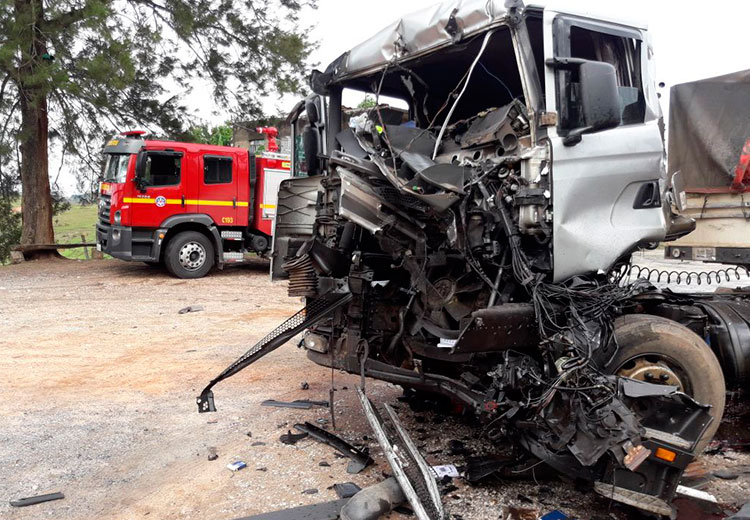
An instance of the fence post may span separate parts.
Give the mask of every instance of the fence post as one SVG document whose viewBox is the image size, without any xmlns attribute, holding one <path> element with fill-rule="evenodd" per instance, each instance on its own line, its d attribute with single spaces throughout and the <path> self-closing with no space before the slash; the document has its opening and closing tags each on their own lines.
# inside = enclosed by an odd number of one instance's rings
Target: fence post
<svg viewBox="0 0 750 520">
<path fill-rule="evenodd" d="M 83 247 L 84 251 L 85 259 L 88 260 L 90 259 L 89 256 L 88 248 L 85 246 Z M 81 235 L 82 243 L 86 244 L 86 239 L 85 234 L 82 233 Z"/>
</svg>

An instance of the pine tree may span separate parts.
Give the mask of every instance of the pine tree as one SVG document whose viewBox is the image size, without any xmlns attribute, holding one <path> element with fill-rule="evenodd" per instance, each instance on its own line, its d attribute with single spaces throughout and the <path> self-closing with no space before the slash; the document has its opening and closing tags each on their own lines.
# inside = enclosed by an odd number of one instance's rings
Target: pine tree
<svg viewBox="0 0 750 520">
<path fill-rule="evenodd" d="M 23 228 L 21 244 L 54 243 L 49 175 L 49 145 L 54 139 L 61 147 L 63 155 L 83 157 L 95 169 L 97 147 L 108 132 L 136 126 L 156 129 L 173 138 L 184 137 L 186 110 L 178 96 L 168 97 L 167 85 L 185 86 L 200 77 L 211 81 L 215 100 L 237 117 L 248 119 L 262 116 L 262 98 L 273 92 L 299 92 L 312 45 L 297 22 L 301 10 L 314 6 L 314 0 L 0 0 L 0 177 L 15 158 L 21 179 Z"/>
</svg>

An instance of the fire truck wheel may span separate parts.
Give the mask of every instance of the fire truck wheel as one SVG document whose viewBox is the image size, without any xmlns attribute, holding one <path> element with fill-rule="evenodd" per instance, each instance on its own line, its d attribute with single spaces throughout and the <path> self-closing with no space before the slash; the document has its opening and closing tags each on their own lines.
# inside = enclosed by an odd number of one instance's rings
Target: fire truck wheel
<svg viewBox="0 0 750 520">
<path fill-rule="evenodd" d="M 185 279 L 199 278 L 205 276 L 214 265 L 214 248 L 209 238 L 197 231 L 184 231 L 175 236 L 168 242 L 164 256 L 164 262 L 167 269 L 173 276 Z"/>
<path fill-rule="evenodd" d="M 700 403 L 712 406 L 710 413 L 714 420 L 709 426 L 698 444 L 697 450 L 700 454 L 712 438 L 719 426 L 724 411 L 726 386 L 722 370 L 718 360 L 709 346 L 697 335 L 686 327 L 674 321 L 662 317 L 643 315 L 627 315 L 617 319 L 615 323 L 615 337 L 619 349 L 610 365 L 612 373 L 623 376 L 658 384 L 666 384 L 674 386 Z"/>
</svg>

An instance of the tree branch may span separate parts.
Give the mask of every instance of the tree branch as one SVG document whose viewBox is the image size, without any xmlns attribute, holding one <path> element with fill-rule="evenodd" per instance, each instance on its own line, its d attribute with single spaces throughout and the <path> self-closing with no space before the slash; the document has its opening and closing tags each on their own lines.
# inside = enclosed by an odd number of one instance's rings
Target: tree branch
<svg viewBox="0 0 750 520">
<path fill-rule="evenodd" d="M 66 29 L 75 24 L 87 18 L 88 5 L 83 6 L 85 7 L 75 9 L 61 14 L 58 16 L 42 22 L 41 29 L 45 31 L 49 29 Z"/>
</svg>

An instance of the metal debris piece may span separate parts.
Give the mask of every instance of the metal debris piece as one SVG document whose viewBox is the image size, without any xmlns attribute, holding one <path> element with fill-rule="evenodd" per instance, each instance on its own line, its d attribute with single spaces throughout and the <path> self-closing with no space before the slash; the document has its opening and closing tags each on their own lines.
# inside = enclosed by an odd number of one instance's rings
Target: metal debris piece
<svg viewBox="0 0 750 520">
<path fill-rule="evenodd" d="M 316 494 L 319 492 L 318 489 L 314 488 L 310 488 L 303 491 L 302 490 L 302 494 L 313 495 L 311 494 Z"/>
<path fill-rule="evenodd" d="M 383 404 L 387 415 L 387 423 L 377 411 L 361 389 L 357 386 L 357 392 L 365 414 L 404 494 L 419 520 L 439 520 L 444 518 L 444 513 L 439 491 L 431 468 L 426 463 L 401 425 L 395 413 L 389 405 Z"/>
<path fill-rule="evenodd" d="M 308 437 L 308 433 L 293 434 L 290 430 L 285 434 L 280 435 L 280 441 L 284 444 L 289 445 L 293 445 L 304 438 Z"/>
<path fill-rule="evenodd" d="M 325 407 L 329 407 L 329 401 L 301 400 L 297 400 L 289 402 L 273 400 L 266 400 L 261 403 L 261 406 L 299 409 L 310 409 L 314 406 Z"/>
<path fill-rule="evenodd" d="M 305 382 L 302 382 L 300 386 L 301 386 L 301 390 L 308 390 L 310 387 L 308 382 L 307 381 L 303 381 Z"/>
<path fill-rule="evenodd" d="M 298 507 L 246 517 L 235 519 L 238 520 L 338 520 L 341 509 L 346 505 L 349 499 L 340 499 L 334 501 Z"/>
<path fill-rule="evenodd" d="M 182 314 L 198 312 L 203 311 L 205 310 L 203 306 L 197 305 L 193 306 L 190 306 L 183 308 L 178 311 L 178 314 Z"/>
<path fill-rule="evenodd" d="M 10 505 L 14 507 L 23 507 L 31 505 L 65 498 L 62 492 L 56 492 L 54 493 L 46 494 L 30 497 L 28 497 L 10 501 Z"/>
<path fill-rule="evenodd" d="M 362 489 L 357 484 L 350 482 L 344 483 L 338 483 L 333 485 L 333 489 L 339 498 L 349 498 L 353 496 L 357 493 Z"/>
<path fill-rule="evenodd" d="M 295 429 L 307 433 L 313 438 L 336 449 L 341 454 L 351 459 L 346 471 L 351 474 L 356 474 L 363 470 L 364 468 L 373 463 L 373 461 L 366 452 L 353 446 L 339 437 L 308 422 L 302 424 L 294 424 Z"/>
<path fill-rule="evenodd" d="M 642 445 L 635 446 L 631 442 L 627 442 L 625 445 L 627 449 L 626 455 L 624 458 L 624 464 L 630 471 L 634 471 L 649 457 L 652 452 L 649 449 Z"/>
<path fill-rule="evenodd" d="M 704 501 L 714 503 L 719 503 L 715 496 L 709 493 L 696 489 L 687 487 L 682 485 L 678 485 L 676 489 L 677 494 Z"/>
</svg>

